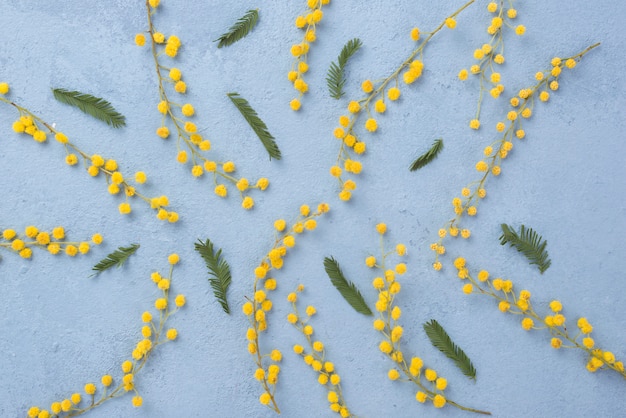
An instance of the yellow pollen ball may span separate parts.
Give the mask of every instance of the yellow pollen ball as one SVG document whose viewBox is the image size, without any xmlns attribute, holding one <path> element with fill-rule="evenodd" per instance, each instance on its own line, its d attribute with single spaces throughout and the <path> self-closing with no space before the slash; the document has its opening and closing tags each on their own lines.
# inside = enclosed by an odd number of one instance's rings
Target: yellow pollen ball
<svg viewBox="0 0 626 418">
<path fill-rule="evenodd" d="M 382 99 L 380 99 L 376 101 L 374 107 L 375 111 L 379 113 L 384 113 L 386 109 L 386 105 Z"/>
<path fill-rule="evenodd" d="M 301 104 L 300 100 L 296 99 L 293 99 L 290 103 L 290 107 L 293 111 L 297 111 L 300 109 L 301 105 Z"/>
<path fill-rule="evenodd" d="M 410 36 L 413 41 L 418 41 L 420 37 L 420 33 L 418 28 L 416 27 L 412 29 L 410 33 Z"/>
<path fill-rule="evenodd" d="M 450 17 L 445 20 L 445 24 L 449 29 L 453 29 L 455 28 L 457 23 L 455 19 Z"/>
<path fill-rule="evenodd" d="M 136 45 L 139 46 L 144 46 L 146 41 L 146 38 L 144 34 L 142 33 L 140 33 L 135 35 L 135 39 L 134 40 Z"/>
<path fill-rule="evenodd" d="M 396 87 L 391 87 L 393 88 L 390 88 L 387 94 L 388 98 L 393 101 L 394 101 L 398 100 L 401 94 L 400 90 Z"/>
</svg>

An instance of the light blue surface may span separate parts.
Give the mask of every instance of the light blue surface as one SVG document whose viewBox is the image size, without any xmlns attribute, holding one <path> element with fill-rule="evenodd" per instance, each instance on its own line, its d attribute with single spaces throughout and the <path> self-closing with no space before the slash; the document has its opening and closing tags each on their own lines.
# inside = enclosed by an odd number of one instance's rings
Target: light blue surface
<svg viewBox="0 0 626 418">
<path fill-rule="evenodd" d="M 41 145 L 10 131 L 16 112 L 4 104 L 0 108 L 0 173 L 2 228 L 64 225 L 70 238 L 80 240 L 101 231 L 106 243 L 88 255 L 71 259 L 38 251 L 27 261 L 3 250 L 0 265 L 0 417 L 23 417 L 30 405 L 48 406 L 108 372 L 119 378 L 119 366 L 130 354 L 139 336 L 141 312 L 151 307 L 157 292 L 148 275 L 155 269 L 165 271 L 169 252 L 178 252 L 183 260 L 174 273 L 173 290 L 187 295 L 188 305 L 171 320 L 181 336 L 176 342 L 158 348 L 136 381 L 145 406 L 135 410 L 126 396 L 89 413 L 89 417 L 267 417 L 275 415 L 257 403 L 261 388 L 253 378 L 254 363 L 246 351 L 243 297 L 251 293 L 253 269 L 272 244 L 274 219 L 294 219 L 300 204 L 329 201 L 332 213 L 319 220 L 319 230 L 305 234 L 285 260 L 264 343 L 285 353 L 276 397 L 285 417 L 333 416 L 313 373 L 289 348 L 302 337 L 283 319 L 290 309 L 284 298 L 300 282 L 307 286 L 303 298 L 319 310 L 313 324 L 339 371 L 349 408 L 361 417 L 471 416 L 453 408 L 436 409 L 416 403 L 412 386 L 385 378 L 391 363 L 376 349 L 379 340 L 368 319 L 354 313 L 331 285 L 323 270 L 323 256 L 334 255 L 371 304 L 375 298 L 364 258 L 379 247 L 374 225 L 384 220 L 389 226 L 389 243 L 404 242 L 409 247 L 408 269 L 398 303 L 402 306 L 406 352 L 419 355 L 449 380 L 448 396 L 463 404 L 491 411 L 495 417 L 626 417 L 626 382 L 614 372 L 587 373 L 582 352 L 551 349 L 545 331 L 523 332 L 515 317 L 501 314 L 487 298 L 463 295 L 449 263 L 442 274 L 432 271 L 429 244 L 452 213 L 450 202 L 465 184 L 477 177 L 473 167 L 483 148 L 497 138 L 493 125 L 504 117 L 510 95 L 528 84 L 554 55 L 571 55 L 596 42 L 603 43 L 563 76 L 561 86 L 547 105 L 539 104 L 526 126 L 527 136 L 506 159 L 500 179 L 490 180 L 468 241 L 448 241 L 447 263 L 461 253 L 475 266 L 509 278 L 530 291 L 541 312 L 553 297 L 561 300 L 572 327 L 577 316 L 586 316 L 593 325 L 596 342 L 625 360 L 626 256 L 623 243 L 626 221 L 624 146 L 626 97 L 622 25 L 626 6 L 619 2 L 518 2 L 519 22 L 528 27 L 525 37 L 506 36 L 505 99 L 485 101 L 481 129 L 477 133 L 466 127 L 474 112 L 477 85 L 456 79 L 459 70 L 472 64 L 472 50 L 486 41 L 488 15 L 481 0 L 460 15 L 456 31 L 442 31 L 424 51 L 425 75 L 379 118 L 379 133 L 363 136 L 369 147 L 353 202 L 341 203 L 328 169 L 336 159 L 337 143 L 331 134 L 349 99 L 360 98 L 360 81 L 388 76 L 414 48 L 408 32 L 416 25 L 426 32 L 461 5 L 461 1 L 330 2 L 310 53 L 309 91 L 298 114 L 287 108 L 295 94 L 285 76 L 291 65 L 290 46 L 302 37 L 292 20 L 305 9 L 305 1 L 230 2 L 165 0 L 154 21 L 161 31 L 178 35 L 184 43 L 176 62 L 189 86 L 188 96 L 220 159 L 234 159 L 244 176 L 271 178 L 270 189 L 254 196 L 257 204 L 251 212 L 242 211 L 238 198 L 217 199 L 208 179 L 196 180 L 175 161 L 175 145 L 152 134 L 160 122 L 154 67 L 147 49 L 134 46 L 133 36 L 147 28 L 143 1 L 82 1 L 2 0 L 0 80 L 11 83 L 10 98 L 58 126 L 83 149 L 116 158 L 125 172 L 147 171 L 149 194 L 167 194 L 182 218 L 178 225 L 161 224 L 145 206 L 137 204 L 130 218 L 117 214 L 118 199 L 108 195 L 103 182 L 63 163 L 63 148 L 53 141 Z M 192 248 L 197 239 L 209 238 L 223 249 L 234 276 L 229 298 L 234 314 L 226 317 L 213 297 L 202 261 Z M 498 244 L 499 223 L 531 225 L 547 239 L 552 266 L 541 276 L 521 255 Z M 104 97 L 126 116 L 128 127 L 116 131 L 54 100 L 50 87 L 65 87 Z M 478 371 L 477 383 L 470 382 L 428 342 L 420 324 L 435 317 L 472 359 Z M 284 160 L 271 161 L 225 93 L 236 90 L 252 104 L 277 140 Z M 349 62 L 345 99 L 329 99 L 324 81 L 327 68 L 346 41 L 358 36 L 365 46 Z M 213 41 L 248 9 L 259 7 L 261 21 L 248 38 L 219 51 Z M 123 268 L 88 279 L 92 265 L 117 247 L 133 242 L 142 246 Z M 405 169 L 436 137 L 444 137 L 445 149 L 435 162 L 415 174 Z"/>
</svg>

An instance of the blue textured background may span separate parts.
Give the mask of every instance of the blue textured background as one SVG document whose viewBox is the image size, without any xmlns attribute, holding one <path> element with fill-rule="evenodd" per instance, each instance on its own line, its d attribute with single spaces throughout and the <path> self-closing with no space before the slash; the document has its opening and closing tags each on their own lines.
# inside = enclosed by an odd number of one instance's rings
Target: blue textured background
<svg viewBox="0 0 626 418">
<path fill-rule="evenodd" d="M 133 36 L 147 28 L 143 1 L 84 1 L 2 0 L 1 8 L 0 80 L 11 83 L 10 97 L 59 127 L 83 149 L 118 159 L 123 172 L 147 171 L 149 194 L 167 194 L 183 220 L 175 225 L 161 224 L 146 207 L 137 203 L 130 218 L 117 214 L 118 199 L 107 194 L 103 182 L 63 163 L 64 151 L 54 140 L 42 145 L 10 131 L 16 112 L 4 105 L 0 107 L 0 228 L 65 225 L 69 238 L 79 240 L 101 231 L 106 242 L 87 256 L 70 259 L 36 250 L 31 261 L 3 251 L 0 266 L 0 417 L 22 417 L 31 404 L 46 406 L 108 373 L 118 376 L 119 364 L 128 357 L 139 336 L 140 313 L 151 306 L 158 293 L 148 276 L 152 270 L 165 270 L 167 254 L 178 251 L 183 260 L 174 272 L 173 291 L 187 294 L 188 306 L 170 320 L 179 329 L 179 341 L 158 348 L 136 381 L 145 406 L 134 410 L 129 397 L 109 402 L 89 415 L 93 417 L 214 417 L 274 416 L 257 402 L 261 386 L 251 377 L 255 367 L 245 348 L 246 319 L 240 312 L 243 296 L 251 294 L 252 270 L 272 244 L 274 218 L 294 218 L 300 204 L 328 201 L 333 209 L 314 232 L 305 234 L 285 260 L 265 341 L 285 351 L 277 398 L 285 417 L 333 416 L 314 374 L 289 348 L 302 337 L 283 319 L 289 310 L 284 298 L 300 281 L 308 287 L 303 297 L 319 309 L 313 324 L 340 372 L 348 405 L 354 413 L 365 417 L 470 416 L 451 407 L 438 411 L 415 402 L 413 386 L 385 378 L 391 363 L 377 350 L 378 338 L 369 320 L 353 312 L 331 285 L 323 270 L 323 256 L 334 255 L 372 303 L 371 277 L 362 259 L 379 248 L 374 223 L 388 222 L 390 243 L 403 242 L 409 247 L 408 270 L 398 302 L 403 310 L 406 352 L 419 355 L 449 380 L 448 396 L 464 404 L 491 411 L 495 417 L 626 416 L 625 380 L 613 372 L 587 373 L 582 352 L 550 349 L 548 333 L 522 330 L 516 317 L 501 314 L 492 302 L 479 296 L 464 296 L 449 264 L 443 273 L 434 273 L 428 244 L 436 239 L 436 231 L 452 215 L 450 201 L 476 174 L 473 168 L 484 146 L 497 139 L 493 126 L 507 111 L 505 99 L 485 101 L 481 129 L 477 133 L 466 127 L 475 110 L 476 84 L 456 80 L 459 69 L 471 65 L 473 49 L 486 41 L 486 1 L 479 1 L 459 16 L 457 30 L 441 32 L 425 50 L 425 75 L 379 118 L 379 133 L 363 136 L 369 146 L 355 197 L 348 205 L 338 201 L 328 169 L 336 158 L 337 144 L 331 134 L 349 99 L 361 97 L 358 87 L 364 78 L 385 78 L 407 57 L 414 45 L 407 34 L 414 25 L 430 31 L 462 1 L 330 2 L 310 54 L 309 91 L 298 114 L 287 108 L 294 93 L 285 76 L 291 65 L 290 46 L 302 37 L 292 20 L 305 9 L 305 1 L 165 1 L 154 19 L 158 30 L 179 35 L 184 45 L 176 61 L 189 85 L 188 100 L 196 106 L 198 124 L 209 136 L 220 159 L 232 158 L 246 177 L 269 176 L 272 186 L 263 194 L 254 194 L 257 205 L 251 213 L 241 210 L 238 198 L 217 199 L 208 179 L 196 180 L 175 161 L 175 145 L 152 134 L 160 121 L 154 68 L 148 50 L 134 46 Z M 518 1 L 519 22 L 527 26 L 525 37 L 506 36 L 505 98 L 529 83 L 554 55 L 568 56 L 595 42 L 603 42 L 572 71 L 565 71 L 560 88 L 546 105 L 539 103 L 526 127 L 527 139 L 517 143 L 497 180 L 490 180 L 469 241 L 448 241 L 448 262 L 461 253 L 475 266 L 512 279 L 519 288 L 529 289 L 540 312 L 553 297 L 561 300 L 572 327 L 577 316 L 586 316 L 593 325 L 596 342 L 625 360 L 626 256 L 623 243 L 626 221 L 624 146 L 626 104 L 622 23 L 626 5 L 612 1 L 562 3 Z M 499 223 L 531 225 L 546 238 L 553 265 L 542 276 L 516 252 L 498 245 Z M 234 275 L 229 297 L 234 314 L 226 317 L 212 295 L 203 263 L 193 249 L 194 240 L 208 237 L 223 249 Z M 127 119 L 128 127 L 117 131 L 53 100 L 50 87 L 77 89 L 108 99 Z M 428 342 L 420 324 L 435 317 L 468 354 L 478 369 L 477 383 L 470 382 Z M 235 90 L 250 101 L 275 137 L 285 158 L 272 162 L 225 94 Z M 358 36 L 365 45 L 348 64 L 347 97 L 339 101 L 328 98 L 324 73 L 347 40 Z M 261 21 L 248 38 L 220 51 L 213 41 L 248 9 L 259 7 Z M 142 246 L 123 268 L 89 279 L 91 267 L 106 254 L 133 241 Z M 408 173 L 407 164 L 438 137 L 444 137 L 445 149 L 435 162 L 417 173 Z"/>
</svg>

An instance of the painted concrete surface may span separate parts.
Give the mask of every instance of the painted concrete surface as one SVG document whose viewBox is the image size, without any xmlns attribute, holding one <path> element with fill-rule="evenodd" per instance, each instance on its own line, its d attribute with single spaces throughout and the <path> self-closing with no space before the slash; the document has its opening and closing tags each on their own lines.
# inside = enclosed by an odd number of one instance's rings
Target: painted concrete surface
<svg viewBox="0 0 626 418">
<path fill-rule="evenodd" d="M 246 213 L 234 194 L 223 201 L 214 195 L 211 179 L 195 179 L 175 159 L 175 143 L 154 136 L 160 120 L 154 67 L 148 49 L 134 46 L 133 37 L 147 27 L 143 1 L 1 1 L 0 80 L 11 84 L 9 97 L 64 130 L 81 148 L 116 158 L 125 172 L 146 171 L 148 194 L 167 194 L 182 218 L 175 226 L 158 221 L 147 207 L 137 204 L 129 218 L 117 214 L 118 198 L 108 195 L 103 182 L 63 163 L 64 152 L 58 143 L 38 144 L 10 130 L 17 113 L 6 105 L 0 106 L 0 198 L 1 228 L 64 225 L 70 238 L 80 240 L 100 231 L 105 244 L 76 259 L 36 251 L 29 261 L 3 250 L 0 265 L 1 300 L 0 307 L 0 417 L 23 417 L 31 405 L 49 406 L 107 373 L 120 377 L 120 367 L 140 337 L 140 313 L 151 308 L 158 293 L 149 278 L 152 270 L 166 271 L 168 253 L 177 252 L 183 261 L 175 269 L 172 289 L 187 296 L 188 305 L 170 320 L 179 332 L 178 340 L 158 348 L 135 382 L 145 405 L 133 409 L 129 396 L 109 402 L 88 414 L 93 417 L 269 417 L 275 414 L 259 404 L 260 384 L 253 378 L 254 364 L 246 350 L 246 320 L 240 309 L 251 289 L 254 268 L 273 243 L 275 218 L 295 219 L 299 206 L 327 201 L 332 211 L 318 221 L 318 229 L 303 235 L 276 277 L 279 283 L 264 345 L 285 352 L 276 396 L 285 417 L 333 416 L 314 373 L 290 349 L 302 337 L 284 319 L 290 308 L 284 297 L 300 282 L 306 285 L 303 302 L 317 306 L 316 332 L 341 375 L 346 399 L 353 413 L 363 417 L 470 416 L 454 408 L 417 404 L 413 386 L 386 379 L 391 364 L 377 349 L 379 338 L 368 319 L 353 312 L 329 282 L 323 268 L 323 257 L 333 255 L 372 305 L 376 298 L 364 257 L 379 250 L 374 224 L 387 222 L 389 244 L 406 243 L 408 269 L 398 301 L 403 310 L 405 352 L 420 356 L 449 380 L 448 396 L 462 404 L 491 411 L 495 417 L 626 416 L 625 379 L 610 371 L 586 372 L 584 355 L 576 350 L 552 350 L 545 330 L 522 331 L 517 317 L 500 313 L 494 303 L 478 295 L 464 296 L 450 261 L 463 254 L 476 269 L 484 268 L 531 291 L 537 310 L 544 312 L 551 299 L 560 299 L 573 329 L 579 315 L 593 323 L 595 342 L 626 359 L 625 296 L 626 170 L 623 165 L 626 102 L 620 17 L 626 16 L 626 5 L 606 0 L 595 2 L 518 2 L 519 22 L 528 28 L 525 36 L 506 35 L 505 93 L 500 100 L 485 99 L 481 130 L 466 127 L 475 110 L 477 83 L 458 81 L 457 71 L 472 64 L 472 51 L 487 40 L 487 2 L 478 1 L 459 16 L 457 29 L 440 32 L 424 52 L 424 75 L 379 117 L 379 132 L 362 136 L 369 143 L 353 201 L 342 203 L 328 169 L 335 162 L 338 143 L 331 135 L 349 100 L 361 98 L 360 82 L 386 78 L 415 47 L 408 34 L 416 25 L 426 32 L 463 4 L 459 1 L 331 2 L 318 29 L 318 40 L 310 50 L 309 89 L 297 114 L 287 107 L 295 93 L 286 77 L 292 61 L 288 48 L 302 37 L 292 22 L 306 8 L 305 2 L 163 1 L 154 23 L 166 34 L 177 34 L 184 44 L 176 61 L 189 87 L 187 100 L 196 107 L 198 125 L 211 140 L 218 159 L 233 159 L 244 176 L 271 178 L 269 190 L 255 194 L 256 208 Z M 452 212 L 451 199 L 476 176 L 474 166 L 484 147 L 498 138 L 493 126 L 506 115 L 508 97 L 533 81 L 554 55 L 572 55 L 597 41 L 603 44 L 562 77 L 561 87 L 547 104 L 539 103 L 498 178 L 489 181 L 468 241 L 448 241 L 445 270 L 432 271 L 433 256 L 428 247 Z M 213 297 L 203 262 L 193 249 L 195 240 L 209 238 L 222 249 L 232 268 L 233 283 L 228 295 L 234 313 L 227 317 Z M 552 265 L 542 276 L 517 251 L 499 246 L 500 223 L 531 226 L 547 239 Z M 54 100 L 50 87 L 75 89 L 108 99 L 127 119 L 127 127 L 116 131 Z M 478 371 L 476 383 L 468 380 L 428 342 L 420 324 L 436 318 L 473 361 Z M 264 120 L 283 153 L 282 161 L 272 161 L 225 94 L 235 90 L 246 98 Z M 358 36 L 364 47 L 348 62 L 346 96 L 339 101 L 329 98 L 325 83 L 326 71 L 346 41 Z M 220 50 L 213 41 L 250 8 L 259 8 L 260 23 L 246 39 Z M 93 265 L 111 251 L 135 241 L 142 246 L 125 266 L 89 279 Z M 445 149 L 432 164 L 412 174 L 406 168 L 437 137 L 444 137 Z"/>
</svg>

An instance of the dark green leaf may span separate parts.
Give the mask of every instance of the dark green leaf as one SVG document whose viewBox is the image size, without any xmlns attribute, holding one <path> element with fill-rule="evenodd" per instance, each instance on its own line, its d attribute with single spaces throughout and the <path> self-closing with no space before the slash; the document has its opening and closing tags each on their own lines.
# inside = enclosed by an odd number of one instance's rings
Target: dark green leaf
<svg viewBox="0 0 626 418">
<path fill-rule="evenodd" d="M 95 118 L 103 121 L 114 128 L 125 126 L 125 117 L 116 111 L 109 102 L 101 98 L 75 91 L 71 91 L 63 89 L 52 89 L 55 99 L 62 103 L 70 105 L 78 108 L 85 113 L 90 115 Z"/>
<path fill-rule="evenodd" d="M 356 311 L 365 315 L 372 315 L 372 312 L 365 301 L 363 297 L 355 285 L 347 280 L 343 274 L 337 261 L 331 257 L 326 257 L 324 260 L 324 266 L 327 274 L 331 280 L 331 282 L 344 298 Z"/>
<path fill-rule="evenodd" d="M 540 272 L 542 273 L 550 267 L 552 261 L 548 258 L 548 254 L 546 249 L 547 243 L 538 233 L 531 228 L 526 228 L 523 224 L 520 228 L 519 234 L 509 226 L 505 224 L 501 224 L 503 234 L 499 237 L 501 245 L 509 244 L 520 252 L 524 254 L 531 264 L 537 265 Z"/>
<path fill-rule="evenodd" d="M 343 69 L 338 66 L 335 62 L 332 62 L 329 68 L 327 76 L 327 83 L 331 97 L 337 99 L 339 99 L 344 96 L 343 87 L 346 81 L 343 74 Z"/>
<path fill-rule="evenodd" d="M 424 329 L 433 346 L 437 348 L 456 364 L 463 374 L 476 381 L 476 371 L 470 360 L 460 347 L 455 344 L 440 324 L 435 320 L 433 319 L 429 322 L 423 324 Z"/>
<path fill-rule="evenodd" d="M 339 66 L 343 69 L 347 63 L 348 59 L 361 48 L 362 44 L 361 40 L 357 38 L 353 38 L 355 39 L 350 40 L 346 43 L 342 49 L 338 58 L 338 62 Z"/>
<path fill-rule="evenodd" d="M 273 137 L 268 130 L 266 125 L 258 116 L 254 109 L 249 104 L 246 99 L 242 98 L 238 93 L 234 92 L 232 93 L 228 93 L 227 95 L 238 109 L 251 127 L 259 138 L 270 156 L 270 160 L 274 158 L 280 161 L 281 157 L 281 153 Z"/>
<path fill-rule="evenodd" d="M 231 45 L 246 36 L 256 26 L 258 19 L 258 9 L 254 10 L 249 10 L 245 15 L 238 19 L 236 23 L 229 28 L 228 32 L 220 36 L 215 42 L 219 41 L 218 48 Z"/>
<path fill-rule="evenodd" d="M 332 62 L 328 71 L 326 81 L 332 98 L 339 99 L 344 95 L 343 88 L 346 81 L 344 75 L 344 70 L 349 58 L 361 48 L 362 44 L 359 38 L 354 38 L 346 43 L 342 49 L 338 58 L 337 63 Z"/>
<path fill-rule="evenodd" d="M 97 275 L 101 272 L 109 269 L 115 266 L 119 268 L 123 265 L 130 256 L 135 253 L 140 246 L 139 244 L 132 244 L 127 247 L 120 247 L 115 251 L 107 256 L 95 265 L 92 270 L 96 272 L 89 277 Z"/>
<path fill-rule="evenodd" d="M 204 260 L 210 276 L 209 281 L 216 298 L 226 313 L 230 315 L 230 311 L 227 299 L 227 291 L 232 281 L 231 276 L 230 268 L 228 264 L 222 257 L 222 250 L 220 249 L 214 253 L 214 247 L 212 242 L 208 238 L 204 243 L 200 239 L 195 245 L 195 249 Z"/>
<path fill-rule="evenodd" d="M 436 139 L 430 149 L 425 153 L 420 156 L 410 165 L 409 170 L 411 171 L 415 171 L 423 167 L 435 159 L 442 150 L 443 148 L 443 140 L 440 138 Z"/>
</svg>

